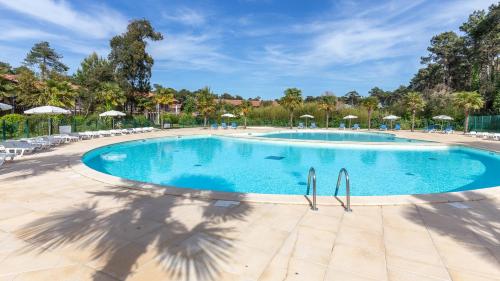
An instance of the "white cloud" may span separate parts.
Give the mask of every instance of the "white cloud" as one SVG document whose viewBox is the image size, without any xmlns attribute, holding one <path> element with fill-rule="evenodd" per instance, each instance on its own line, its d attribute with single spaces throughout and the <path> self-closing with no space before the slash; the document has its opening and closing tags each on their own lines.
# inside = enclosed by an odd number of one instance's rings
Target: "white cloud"
<svg viewBox="0 0 500 281">
<path fill-rule="evenodd" d="M 10 0 L 0 0 L 0 5 L 17 12 L 45 22 L 49 23 L 71 30 L 80 35 L 95 38 L 104 38 L 116 33 L 123 31 L 126 26 L 127 22 L 122 15 L 117 12 L 101 6 L 97 7 L 93 7 L 92 12 L 86 13 L 75 9 L 65 1 L 47 0 L 18 0 L 14 1 Z"/>
<path fill-rule="evenodd" d="M 209 34 L 202 35 L 182 34 L 166 34 L 165 39 L 159 42 L 150 42 L 149 50 L 156 61 L 156 64 L 163 68 L 194 69 L 201 70 L 199 69 L 214 71 L 223 71 L 229 67 L 225 62 L 228 58 L 220 53 L 214 37 Z"/>
<path fill-rule="evenodd" d="M 175 22 L 186 25 L 193 26 L 199 26 L 205 23 L 206 21 L 206 15 L 198 11 L 188 8 L 179 8 L 173 14 L 165 13 L 162 14 L 163 18 L 170 21 Z"/>
<path fill-rule="evenodd" d="M 320 74 L 337 66 L 342 67 L 365 63 L 379 63 L 384 60 L 425 54 L 425 49 L 432 35 L 451 29 L 457 30 L 460 25 L 474 9 L 486 8 L 492 2 L 487 0 L 469 1 L 463 0 L 438 5 L 432 3 L 422 8 L 422 1 L 403 2 L 399 1 L 376 6 L 371 8 L 352 3 L 348 5 L 350 10 L 349 15 L 331 19 L 317 20 L 310 22 L 296 24 L 287 30 L 283 28 L 281 32 L 287 34 L 287 41 L 294 34 L 298 38 L 297 43 L 284 42 L 280 44 L 275 43 L 266 45 L 260 51 L 251 53 L 254 63 L 264 66 L 277 74 L 302 76 L 315 73 Z"/>
<path fill-rule="evenodd" d="M 0 24 L 0 29 L 3 30 L 2 34 L 0 37 L 0 41 L 18 40 L 27 39 L 45 39 L 43 40 L 58 38 L 58 36 L 41 30 L 37 29 L 22 27 L 8 25 L 4 25 Z"/>
</svg>

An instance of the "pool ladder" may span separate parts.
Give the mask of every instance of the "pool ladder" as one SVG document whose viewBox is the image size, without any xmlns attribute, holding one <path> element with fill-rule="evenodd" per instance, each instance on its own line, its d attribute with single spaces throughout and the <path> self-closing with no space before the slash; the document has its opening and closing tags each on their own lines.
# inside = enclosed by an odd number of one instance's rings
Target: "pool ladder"
<svg viewBox="0 0 500 281">
<path fill-rule="evenodd" d="M 350 184 L 349 175 L 346 169 L 344 167 L 339 171 L 337 183 L 334 196 L 341 204 L 344 208 L 346 212 L 352 212 L 352 209 L 350 207 Z M 307 187 L 306 198 L 311 204 L 311 209 L 315 211 L 318 210 L 316 202 L 317 202 L 316 181 L 316 174 L 315 170 L 312 166 L 309 170 L 308 176 Z M 346 205 L 337 197 L 342 177 L 342 173 L 345 175 L 346 187 Z M 311 203 L 308 196 L 310 192 L 311 181 L 312 182 L 313 192 L 313 198 Z"/>
</svg>

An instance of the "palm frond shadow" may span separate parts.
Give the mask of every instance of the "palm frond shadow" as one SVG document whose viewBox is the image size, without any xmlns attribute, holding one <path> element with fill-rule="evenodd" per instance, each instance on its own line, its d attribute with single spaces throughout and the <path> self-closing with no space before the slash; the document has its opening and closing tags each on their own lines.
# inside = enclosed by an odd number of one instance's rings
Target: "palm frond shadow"
<svg viewBox="0 0 500 281">
<path fill-rule="evenodd" d="M 444 203 L 432 204 L 418 204 L 416 208 L 409 208 L 404 215 L 411 222 L 420 224 L 428 228 L 433 234 L 446 239 L 451 238 L 451 240 L 470 247 L 470 251 L 482 256 L 487 260 L 495 260 L 490 253 L 497 251 L 495 250 L 500 244 L 500 230 L 498 226 L 500 222 L 498 203 L 491 199 L 485 199 L 483 200 L 465 202 L 457 208 L 452 205 Z M 478 197 L 475 192 L 471 191 L 461 195 L 451 193 L 448 195 L 451 202 L 459 202 L 463 200 L 473 200 Z M 428 198 L 424 196 L 414 195 L 416 198 L 423 199 Z M 485 251 L 477 249 L 487 249 Z"/>
<path fill-rule="evenodd" d="M 224 226 L 219 223 L 234 220 L 243 220 L 247 214 L 251 212 L 251 206 L 243 203 L 236 207 L 226 208 L 214 207 L 210 201 L 202 201 L 200 215 L 201 219 L 190 223 L 172 214 L 173 210 L 195 200 L 171 196 L 161 196 L 142 193 L 131 193 L 124 190 L 112 190 L 100 192 L 91 192 L 93 200 L 48 215 L 24 226 L 16 232 L 17 237 L 27 242 L 27 246 L 21 249 L 26 252 L 42 253 L 49 250 L 57 252 L 68 247 L 75 251 L 90 251 L 90 261 L 99 264 L 98 269 L 119 279 L 123 279 L 137 273 L 139 258 L 147 253 L 154 252 L 152 260 L 169 276 L 176 280 L 216 280 L 221 271 L 222 263 L 229 262 L 234 242 L 230 235 L 234 229 L 229 226 Z M 99 204 L 100 199 L 115 200 L 118 207 L 104 207 Z M 115 268 L 119 262 L 120 269 Z M 96 274 L 95 281 L 99 278 Z M 129 249 L 132 244 L 133 250 Z"/>
</svg>

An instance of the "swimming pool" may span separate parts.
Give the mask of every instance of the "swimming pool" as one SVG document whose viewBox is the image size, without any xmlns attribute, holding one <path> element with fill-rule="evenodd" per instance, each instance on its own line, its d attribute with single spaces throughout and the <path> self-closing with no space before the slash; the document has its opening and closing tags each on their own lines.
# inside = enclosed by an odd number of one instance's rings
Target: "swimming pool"
<svg viewBox="0 0 500 281">
<path fill-rule="evenodd" d="M 287 132 L 282 132 L 262 134 L 258 135 L 259 137 L 274 138 L 289 139 L 310 140 L 333 141 L 362 142 L 409 142 L 414 143 L 423 141 L 416 140 L 396 137 L 392 134 L 388 133 L 371 133 L 363 132 L 341 131 L 333 131 L 329 132 L 313 131 L 305 132 L 307 131 L 285 131 Z"/>
<path fill-rule="evenodd" d="M 316 169 L 317 179 L 318 195 L 333 195 L 339 169 L 345 166 L 350 174 L 352 196 L 363 196 L 435 193 L 469 190 L 487 187 L 500 186 L 500 178 L 498 174 L 500 166 L 500 155 L 491 152 L 461 147 L 400 145 L 397 149 L 390 146 L 368 145 L 354 146 L 346 145 L 333 147 L 272 141 L 247 140 L 227 137 L 196 137 L 170 138 L 142 140 L 116 144 L 99 148 L 86 153 L 83 157 L 83 162 L 91 168 L 104 173 L 127 179 L 169 186 L 220 191 L 271 194 L 304 194 L 306 190 L 307 174 L 311 165 Z"/>
</svg>

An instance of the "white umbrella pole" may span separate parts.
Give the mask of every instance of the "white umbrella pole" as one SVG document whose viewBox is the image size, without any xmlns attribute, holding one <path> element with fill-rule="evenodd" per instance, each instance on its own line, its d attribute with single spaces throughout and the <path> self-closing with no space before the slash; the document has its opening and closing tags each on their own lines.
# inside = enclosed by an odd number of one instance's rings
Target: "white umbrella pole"
<svg viewBox="0 0 500 281">
<path fill-rule="evenodd" d="M 351 127 L 351 119 L 349 119 L 349 130 Z"/>
<path fill-rule="evenodd" d="M 51 120 L 49 116 L 48 121 L 48 134 L 50 137 L 51 133 Z"/>
<path fill-rule="evenodd" d="M 113 130 L 115 126 L 115 122 L 113 121 L 115 121 L 113 116 L 112 121 L 112 128 Z"/>
</svg>

